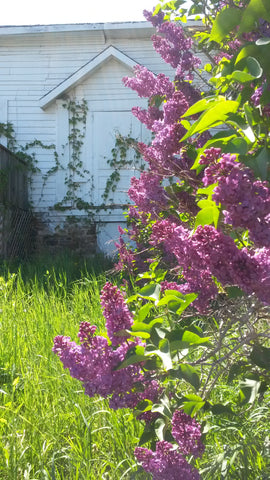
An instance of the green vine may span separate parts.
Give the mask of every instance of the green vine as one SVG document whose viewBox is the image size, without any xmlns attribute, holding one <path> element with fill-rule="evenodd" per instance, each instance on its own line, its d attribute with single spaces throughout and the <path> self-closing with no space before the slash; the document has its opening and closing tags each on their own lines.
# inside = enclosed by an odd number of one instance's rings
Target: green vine
<svg viewBox="0 0 270 480">
<path fill-rule="evenodd" d="M 62 105 L 69 111 L 69 126 L 70 130 L 66 145 L 70 146 L 70 159 L 67 165 L 66 174 L 64 181 L 67 188 L 66 193 L 61 201 L 57 203 L 52 207 L 54 210 L 67 211 L 71 208 L 84 211 L 93 223 L 94 217 L 94 213 L 102 210 L 106 210 L 112 207 L 108 202 L 113 203 L 113 199 L 109 198 L 110 194 L 116 191 L 119 182 L 121 178 L 121 170 L 128 167 L 141 168 L 140 162 L 141 156 L 138 150 L 136 139 L 132 138 L 130 134 L 124 136 L 117 132 L 115 140 L 115 144 L 111 151 L 111 155 L 107 162 L 108 166 L 113 170 L 107 180 L 102 197 L 103 202 L 100 206 L 96 206 L 91 202 L 84 201 L 79 195 L 79 191 L 81 186 L 80 178 L 89 184 L 90 196 L 94 186 L 94 180 L 89 170 L 85 169 L 82 160 L 82 150 L 85 138 L 88 109 L 88 105 L 86 100 L 76 101 L 70 99 Z M 32 150 L 37 147 L 47 150 L 53 150 L 54 160 L 54 165 L 42 177 L 43 181 L 40 198 L 43 197 L 45 185 L 50 176 L 65 168 L 61 161 L 61 154 L 58 153 L 54 144 L 47 145 L 37 139 L 23 146 L 17 144 L 14 129 L 11 123 L 0 123 L 0 136 L 6 136 L 8 148 L 19 158 L 25 162 L 30 173 L 29 178 L 29 182 L 31 186 L 32 174 L 40 172 L 37 163 L 36 154 Z M 131 159 L 128 159 L 128 153 L 132 149 L 134 153 Z"/>
<path fill-rule="evenodd" d="M 12 151 L 14 151 L 16 143 L 15 136 L 15 132 L 12 123 L 9 122 L 5 123 L 0 123 L 0 138 L 4 136 L 7 140 L 7 147 Z"/>
<path fill-rule="evenodd" d="M 70 132 L 68 138 L 68 142 L 71 149 L 71 155 L 67 167 L 67 173 L 65 179 L 65 184 L 67 187 L 67 191 L 62 201 L 54 205 L 55 210 L 66 210 L 70 208 L 70 206 L 79 210 L 85 210 L 88 214 L 93 208 L 93 204 L 85 201 L 78 196 L 78 192 L 80 187 L 80 182 L 75 179 L 76 175 L 85 180 L 86 179 L 92 186 L 93 180 L 88 169 L 84 168 L 83 163 L 81 159 L 82 149 L 84 142 L 86 130 L 86 125 L 88 109 L 87 101 L 84 99 L 80 102 L 70 100 L 63 105 L 69 111 L 69 120 Z"/>
<path fill-rule="evenodd" d="M 121 177 L 121 169 L 132 166 L 135 168 L 141 168 L 140 162 L 141 156 L 137 146 L 137 140 L 131 137 L 131 135 L 123 136 L 118 132 L 116 135 L 115 145 L 111 151 L 111 157 L 107 160 L 107 164 L 113 169 L 113 171 L 108 178 L 106 184 L 102 197 L 104 204 L 108 199 L 111 192 L 115 192 Z M 134 152 L 134 155 L 132 159 L 128 160 L 127 157 L 128 152 L 131 148 Z M 102 206 L 106 208 L 105 204 Z M 112 202 L 112 199 L 109 200 Z"/>
</svg>

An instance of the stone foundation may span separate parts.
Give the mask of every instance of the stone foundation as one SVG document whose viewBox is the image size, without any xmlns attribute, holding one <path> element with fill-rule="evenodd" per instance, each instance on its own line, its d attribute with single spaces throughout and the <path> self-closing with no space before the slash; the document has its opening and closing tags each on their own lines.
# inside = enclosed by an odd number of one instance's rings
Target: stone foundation
<svg viewBox="0 0 270 480">
<path fill-rule="evenodd" d="M 34 250 L 38 253 L 44 252 L 53 253 L 53 254 L 62 252 L 64 250 L 69 250 L 77 254 L 84 256 L 92 255 L 96 253 L 97 240 L 96 235 L 96 227 L 94 223 L 89 223 L 89 220 L 78 218 L 79 219 L 66 220 L 63 225 L 54 228 L 48 225 L 48 222 L 41 217 L 35 216 L 34 233 L 34 238 L 35 246 Z"/>
</svg>

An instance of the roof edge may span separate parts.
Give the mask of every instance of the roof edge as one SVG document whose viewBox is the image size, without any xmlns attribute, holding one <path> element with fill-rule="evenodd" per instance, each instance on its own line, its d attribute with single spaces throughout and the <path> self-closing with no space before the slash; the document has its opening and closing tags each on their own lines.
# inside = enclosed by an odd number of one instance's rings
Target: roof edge
<svg viewBox="0 0 270 480">
<path fill-rule="evenodd" d="M 145 30 L 149 29 L 154 31 L 154 28 L 150 22 L 144 21 L 129 22 L 88 23 L 66 24 L 58 24 L 36 25 L 20 25 L 0 26 L 0 36 L 29 34 L 52 33 L 76 32 L 91 31 L 93 32 L 98 31 L 121 30 L 141 29 Z M 191 28 L 202 26 L 202 21 L 189 20 L 183 25 Z"/>
<path fill-rule="evenodd" d="M 143 21 L 141 22 L 123 22 L 101 23 L 88 23 L 66 24 L 58 24 L 36 25 L 20 25 L 0 26 L 0 35 L 14 35 L 29 34 L 52 33 L 77 32 L 84 31 L 91 31 L 114 30 L 144 29 L 153 28 L 149 22 Z"/>
</svg>

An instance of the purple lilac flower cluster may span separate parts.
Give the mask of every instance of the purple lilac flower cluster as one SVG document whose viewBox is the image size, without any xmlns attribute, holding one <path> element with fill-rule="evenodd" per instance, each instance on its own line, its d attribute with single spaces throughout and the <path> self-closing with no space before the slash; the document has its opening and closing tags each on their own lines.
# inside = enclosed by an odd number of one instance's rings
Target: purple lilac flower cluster
<svg viewBox="0 0 270 480">
<path fill-rule="evenodd" d="M 135 178 L 137 177 L 132 177 L 130 187 L 128 193 L 130 198 L 138 207 L 141 211 L 148 212 L 155 216 L 163 210 L 165 210 L 168 206 L 168 198 L 166 198 L 166 193 L 164 189 L 160 183 L 160 176 L 152 174 L 151 172 L 142 172 L 140 179 Z"/>
<path fill-rule="evenodd" d="M 217 163 L 214 150 L 220 149 L 211 149 L 205 152 L 205 160 L 201 157 L 201 162 L 211 162 L 204 172 L 203 182 L 206 186 L 214 183 L 218 183 L 214 190 L 213 199 L 217 204 L 221 204 L 224 208 L 224 222 L 230 224 L 235 228 L 240 227 L 249 230 L 250 238 L 257 247 L 270 247 L 270 190 L 266 183 L 255 179 L 251 170 L 235 160 L 237 156 L 228 154 L 223 154 Z"/>
<path fill-rule="evenodd" d="M 113 346 L 116 346 L 126 341 L 129 335 L 122 335 L 122 332 L 127 329 L 130 329 L 133 323 L 133 319 L 131 314 L 125 302 L 122 294 L 118 287 L 113 285 L 108 281 L 103 288 L 101 295 L 101 304 L 103 308 L 103 314 L 106 320 L 106 326 L 109 337 Z"/>
<path fill-rule="evenodd" d="M 174 438 L 177 442 L 180 448 L 181 452 L 185 455 L 189 455 L 191 454 L 196 457 L 199 457 L 203 454 L 205 447 L 201 440 L 201 427 L 199 423 L 195 421 L 195 419 L 186 414 L 181 410 L 176 410 L 173 415 L 172 420 L 172 434 Z"/>
<path fill-rule="evenodd" d="M 216 148 L 212 147 L 208 149 L 205 149 L 203 154 L 200 157 L 199 164 L 202 165 L 208 165 L 216 161 L 220 158 L 221 154 L 221 148 Z"/>
<path fill-rule="evenodd" d="M 145 471 L 152 474 L 154 480 L 200 480 L 199 472 L 189 464 L 185 458 L 186 455 L 202 456 L 204 450 L 204 446 L 201 441 L 201 435 L 200 426 L 197 422 L 182 411 L 175 411 L 172 420 L 172 434 L 178 444 L 177 448 L 170 443 L 165 441 L 157 442 L 155 451 L 146 448 L 138 447 L 135 450 L 135 455 L 137 459 L 142 465 Z"/>
<path fill-rule="evenodd" d="M 157 442 L 155 451 L 141 447 L 136 447 L 135 452 L 135 456 L 146 472 L 152 474 L 153 480 L 199 480 L 200 476 L 197 470 L 194 469 L 171 443 L 165 441 Z"/>
<path fill-rule="evenodd" d="M 126 344 L 122 345 L 115 350 L 110 347 L 105 337 L 94 335 L 96 327 L 90 325 L 87 321 L 80 324 L 79 338 L 83 341 L 81 345 L 77 344 L 68 337 L 60 336 L 55 337 L 53 350 L 59 357 L 62 362 L 64 367 L 69 369 L 71 376 L 81 381 L 84 387 L 86 394 L 91 397 L 99 395 L 105 398 L 110 395 L 114 395 L 117 397 L 123 392 L 131 391 L 135 379 L 141 380 L 140 369 L 138 366 L 116 371 L 115 369 L 120 362 L 123 361 L 127 352 L 134 344 Z"/>
<path fill-rule="evenodd" d="M 62 362 L 64 367 L 69 369 L 71 376 L 81 381 L 87 395 L 91 397 L 99 395 L 105 398 L 110 397 L 110 407 L 114 409 L 123 408 L 135 408 L 140 401 L 147 399 L 156 402 L 163 391 L 157 381 L 151 378 L 150 373 L 145 374 L 141 368 L 141 364 L 131 365 L 119 370 L 117 368 L 132 348 L 142 343 L 138 340 L 131 341 L 126 339 L 124 344 L 122 338 L 114 335 L 121 330 L 130 327 L 133 321 L 120 290 L 107 282 L 102 292 L 102 304 L 104 308 L 104 315 L 107 321 L 108 336 L 111 337 L 112 342 L 110 346 L 106 337 L 95 335 L 96 327 L 87 322 L 81 322 L 78 335 L 81 344 L 71 341 L 69 337 L 59 336 L 55 337 L 54 342 L 53 352 L 57 354 Z"/>
<path fill-rule="evenodd" d="M 268 103 L 264 105 L 264 104 L 261 105 L 262 96 L 266 87 L 269 92 L 269 85 L 267 88 L 265 82 L 264 84 L 257 87 L 255 91 L 252 95 L 251 98 L 252 103 L 253 101 L 254 106 L 262 108 L 261 109 L 261 113 L 267 117 L 270 117 L 270 104 Z"/>
<path fill-rule="evenodd" d="M 265 253 L 270 246 L 270 216 L 269 205 L 270 201 L 269 188 L 266 183 L 255 179 L 250 169 L 238 162 L 235 155 L 221 154 L 221 148 L 211 148 L 206 150 L 200 159 L 200 165 L 207 165 L 202 174 L 195 178 L 188 162 L 184 165 L 186 156 L 181 139 L 185 131 L 179 120 L 190 104 L 197 100 L 196 92 L 188 82 L 183 82 L 180 72 L 174 85 L 166 80 L 166 88 L 157 89 L 151 73 L 148 82 L 152 82 L 150 86 L 140 79 L 126 80 L 126 84 L 141 93 L 142 84 L 145 89 L 144 94 L 150 96 L 150 106 L 148 110 L 135 109 L 134 114 L 156 134 L 151 145 L 139 144 L 139 148 L 144 158 L 149 164 L 150 174 L 144 173 L 140 180 L 134 179 L 129 192 L 131 198 L 139 208 L 140 214 L 150 214 L 155 220 L 166 207 L 167 202 L 180 212 L 188 210 L 193 217 L 197 212 L 197 207 L 194 203 L 196 189 L 201 181 L 206 186 L 217 182 L 212 199 L 218 204 L 222 204 L 225 222 L 236 228 L 248 229 L 251 239 L 259 250 L 246 251 L 238 249 L 231 238 L 211 227 L 198 228 L 194 235 L 179 219 L 167 217 L 166 220 L 159 219 L 154 223 L 149 242 L 154 247 L 161 248 L 164 258 L 169 260 L 173 258 L 180 270 L 182 279 L 178 287 L 182 293 L 197 292 L 198 296 L 195 302 L 197 309 L 203 312 L 207 310 L 209 303 L 218 293 L 216 279 L 223 285 L 237 285 L 249 294 L 256 293 L 262 301 L 269 302 L 269 294 L 263 291 L 262 285 L 266 285 L 269 277 L 269 267 Z M 160 38 L 154 37 L 154 44 L 165 60 L 177 68 L 181 59 L 183 45 L 190 50 L 191 45 L 177 25 L 164 22 L 162 15 L 155 19 L 148 11 L 146 18 L 156 24 Z M 160 178 L 165 177 L 180 178 L 179 185 L 185 180 L 194 190 L 187 192 L 176 189 L 173 197 L 162 191 Z M 164 101 L 162 113 L 154 104 L 153 100 L 157 90 Z M 140 230 L 135 224 L 132 233 L 135 240 L 140 237 Z M 261 90 L 257 88 L 257 101 L 254 97 L 255 103 L 260 101 Z M 230 46 L 233 49 L 239 48 L 239 41 Z M 224 258 L 229 258 L 224 266 Z M 157 84 L 161 82 L 155 76 Z M 145 71 L 142 77 L 147 78 Z M 191 208 L 185 209 L 189 203 Z M 264 254 L 260 253 L 263 248 Z"/>
<path fill-rule="evenodd" d="M 120 233 L 120 237 L 118 242 L 115 242 L 115 245 L 118 251 L 118 256 L 119 256 L 117 264 L 115 266 L 116 271 L 121 271 L 125 270 L 129 272 L 129 273 L 133 272 L 135 264 L 135 256 L 132 249 L 127 246 Z"/>
<path fill-rule="evenodd" d="M 161 21 L 161 17 L 157 18 L 149 12 L 145 11 L 144 14 L 147 20 L 151 22 L 156 28 L 159 35 L 153 35 L 152 38 L 154 48 L 161 56 L 165 62 L 170 64 L 174 68 L 176 69 L 176 75 L 180 78 L 187 80 L 193 80 L 193 70 L 200 66 L 201 62 L 199 58 L 194 55 L 190 50 L 192 46 L 193 42 L 191 38 L 186 36 L 183 29 L 174 23 Z"/>
<path fill-rule="evenodd" d="M 162 73 L 155 75 L 151 72 L 145 67 L 138 65 L 134 68 L 135 77 L 130 78 L 128 77 L 124 77 L 123 80 L 124 85 L 136 91 L 139 97 L 151 98 L 157 96 L 165 97 L 170 98 L 174 92 L 174 88 L 173 84 L 168 77 L 167 77 Z"/>
<path fill-rule="evenodd" d="M 266 258 L 267 249 L 263 249 L 264 255 L 260 256 L 260 249 L 255 255 L 244 249 L 238 249 L 232 238 L 217 230 L 212 225 L 199 226 L 193 236 L 188 229 L 169 220 L 159 220 L 153 227 L 151 238 L 151 244 L 155 246 L 162 244 L 165 252 L 169 253 L 174 255 L 181 270 L 185 283 L 177 288 L 183 293 L 197 292 L 199 294 L 195 304 L 196 308 L 201 312 L 205 312 L 209 306 L 209 301 L 217 295 L 218 291 L 213 276 L 224 286 L 231 285 L 237 285 L 248 294 L 255 293 L 263 302 L 270 303 L 270 290 L 265 288 L 270 282 L 270 273 L 269 262 Z"/>
<path fill-rule="evenodd" d="M 181 149 L 180 141 L 185 133 L 184 127 L 179 123 L 179 119 L 193 102 L 199 98 L 199 94 L 186 80 L 192 77 L 191 73 L 201 61 L 191 52 L 192 40 L 185 36 L 183 29 L 178 25 L 168 22 L 163 22 L 163 15 L 153 16 L 151 12 L 144 12 L 147 19 L 155 25 L 159 34 L 153 36 L 154 47 L 164 60 L 176 68 L 176 76 L 177 82 L 173 83 L 168 78 L 161 74 L 156 76 L 145 68 L 140 66 L 135 67 L 135 78 L 123 78 L 124 84 L 137 92 L 140 97 L 145 97 L 149 99 L 149 109 L 142 109 L 138 107 L 133 108 L 133 114 L 152 131 L 156 134 L 155 138 L 150 147 L 142 143 L 139 146 L 140 151 L 145 160 L 149 163 L 150 169 L 155 173 L 159 175 L 173 176 L 178 175 L 181 171 L 178 160 L 175 155 L 179 154 Z M 162 110 L 155 105 L 156 96 L 164 101 Z"/>
</svg>

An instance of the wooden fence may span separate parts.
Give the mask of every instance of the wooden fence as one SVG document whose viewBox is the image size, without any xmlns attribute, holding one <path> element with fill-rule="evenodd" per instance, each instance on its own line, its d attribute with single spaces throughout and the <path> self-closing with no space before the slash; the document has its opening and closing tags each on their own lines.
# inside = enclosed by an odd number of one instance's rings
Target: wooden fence
<svg viewBox="0 0 270 480">
<path fill-rule="evenodd" d="M 26 164 L 6 148 L 0 144 L 0 256 L 3 258 L 21 257 L 25 255 L 30 245 L 32 217 L 28 202 L 28 189 L 27 168 Z"/>
</svg>

